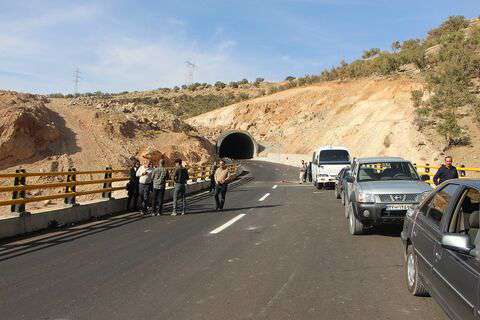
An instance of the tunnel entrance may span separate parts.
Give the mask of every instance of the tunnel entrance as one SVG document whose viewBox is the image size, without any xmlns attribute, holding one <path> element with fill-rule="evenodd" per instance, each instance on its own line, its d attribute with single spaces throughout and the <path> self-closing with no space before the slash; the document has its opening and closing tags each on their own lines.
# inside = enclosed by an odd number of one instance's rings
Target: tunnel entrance
<svg viewBox="0 0 480 320">
<path fill-rule="evenodd" d="M 219 157 L 227 157 L 233 159 L 249 159 L 253 158 L 256 152 L 256 144 L 253 138 L 246 132 L 234 131 L 226 133 L 218 140 L 217 145 L 217 149 Z"/>
</svg>

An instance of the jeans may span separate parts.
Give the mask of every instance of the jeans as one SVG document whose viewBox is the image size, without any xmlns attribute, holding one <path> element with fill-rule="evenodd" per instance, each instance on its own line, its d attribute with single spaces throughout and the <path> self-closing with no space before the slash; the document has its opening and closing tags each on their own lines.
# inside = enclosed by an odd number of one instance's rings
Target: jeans
<svg viewBox="0 0 480 320">
<path fill-rule="evenodd" d="M 227 189 L 228 184 L 217 184 L 215 190 L 215 195 L 216 209 L 223 209 L 224 206 Z M 220 199 L 219 197 L 220 195 Z"/>
<path fill-rule="evenodd" d="M 138 187 L 135 186 L 135 189 L 129 190 L 128 194 L 127 207 L 127 211 L 136 211 L 137 209 L 139 192 L 138 194 Z"/>
<path fill-rule="evenodd" d="M 209 190 L 212 191 L 214 191 L 216 186 L 215 181 L 215 179 L 213 175 L 211 176 L 210 177 L 210 186 Z"/>
<path fill-rule="evenodd" d="M 153 192 L 153 203 L 152 208 L 154 213 L 158 214 L 162 214 L 163 208 L 164 198 L 165 188 L 155 189 L 154 187 Z"/>
<path fill-rule="evenodd" d="M 141 201 L 141 208 L 142 212 L 146 212 L 148 210 L 148 206 L 150 193 L 150 184 L 146 184 L 140 183 L 139 186 L 139 193 Z"/>
<path fill-rule="evenodd" d="M 177 201 L 180 199 L 182 202 L 182 213 L 185 213 L 186 207 L 186 185 L 184 184 L 175 184 L 174 188 L 173 199 L 173 212 L 176 213 L 177 211 Z"/>
</svg>

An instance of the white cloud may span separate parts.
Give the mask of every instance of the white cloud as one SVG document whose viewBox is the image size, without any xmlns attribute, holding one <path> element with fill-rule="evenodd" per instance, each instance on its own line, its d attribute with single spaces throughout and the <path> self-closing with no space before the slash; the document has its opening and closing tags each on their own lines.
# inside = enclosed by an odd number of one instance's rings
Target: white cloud
<svg viewBox="0 0 480 320">
<path fill-rule="evenodd" d="M 100 6 L 95 5 L 77 5 L 73 6 L 69 6 L 56 9 L 44 9 L 38 8 L 34 10 L 35 14 L 31 16 L 11 21 L 6 21 L 0 24 L 4 30 L 10 30 L 13 32 L 29 33 L 39 29 L 65 23 L 72 23 L 81 22 L 83 23 L 98 16 L 101 12 Z"/>
<path fill-rule="evenodd" d="M 147 88 L 154 88 L 162 86 L 172 86 L 185 83 L 187 71 L 185 61 L 191 61 L 197 65 L 194 76 L 194 81 L 203 82 L 213 82 L 219 80 L 227 81 L 248 75 L 248 68 L 235 62 L 231 49 L 237 44 L 231 40 L 220 41 L 207 48 L 202 48 L 174 37 L 164 38 L 153 41 L 141 41 L 134 39 L 120 39 L 103 45 L 98 48 L 98 60 L 84 69 L 85 79 L 102 79 L 101 81 L 93 80 L 84 84 L 91 90 L 102 88 L 110 91 L 127 90 Z"/>
</svg>

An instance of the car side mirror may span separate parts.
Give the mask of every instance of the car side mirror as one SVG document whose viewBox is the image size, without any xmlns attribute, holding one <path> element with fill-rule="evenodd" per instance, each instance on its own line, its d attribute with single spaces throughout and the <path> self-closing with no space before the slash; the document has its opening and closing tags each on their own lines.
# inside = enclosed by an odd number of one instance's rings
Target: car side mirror
<svg viewBox="0 0 480 320">
<path fill-rule="evenodd" d="M 475 246 L 471 244 L 470 239 L 468 235 L 460 234 L 446 233 L 448 234 L 443 235 L 441 241 L 441 243 L 442 247 L 464 254 L 470 254 L 470 253 L 475 247 Z"/>
<path fill-rule="evenodd" d="M 346 177 L 346 181 L 349 183 L 353 183 L 354 181 L 354 180 L 353 176 L 349 175 Z"/>
<path fill-rule="evenodd" d="M 428 174 L 424 174 L 420 176 L 421 180 L 427 182 L 425 181 L 430 181 L 430 176 Z"/>
</svg>

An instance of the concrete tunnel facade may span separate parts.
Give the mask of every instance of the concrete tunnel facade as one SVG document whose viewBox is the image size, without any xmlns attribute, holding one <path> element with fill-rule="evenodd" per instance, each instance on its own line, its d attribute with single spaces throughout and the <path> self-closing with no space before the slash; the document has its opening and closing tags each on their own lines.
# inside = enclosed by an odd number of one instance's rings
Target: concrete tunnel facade
<svg viewBox="0 0 480 320">
<path fill-rule="evenodd" d="M 227 157 L 233 159 L 250 159 L 257 155 L 258 151 L 258 145 L 253 137 L 246 131 L 236 130 L 233 130 L 222 133 L 217 140 L 216 146 L 216 150 L 219 157 Z"/>
</svg>

